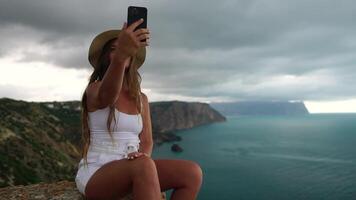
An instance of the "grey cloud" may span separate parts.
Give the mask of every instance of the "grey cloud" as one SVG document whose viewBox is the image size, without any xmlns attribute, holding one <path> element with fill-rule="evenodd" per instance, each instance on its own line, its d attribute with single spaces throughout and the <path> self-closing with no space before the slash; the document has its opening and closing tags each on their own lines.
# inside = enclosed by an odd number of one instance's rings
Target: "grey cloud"
<svg viewBox="0 0 356 200">
<path fill-rule="evenodd" d="M 342 1 L 320 0 L 309 1 L 305 0 L 295 1 L 278 0 L 268 1 L 255 0 L 221 1 L 167 1 L 159 0 L 150 3 L 139 1 L 77 1 L 5 1 L 0 8 L 0 23 L 3 27 L 0 32 L 3 44 L 0 48 L 0 57 L 16 51 L 23 46 L 23 56 L 18 62 L 42 61 L 69 68 L 88 68 L 87 53 L 91 40 L 97 33 L 110 28 L 120 28 L 126 17 L 127 6 L 133 4 L 148 6 L 148 25 L 151 32 L 151 44 L 144 67 L 140 70 L 144 78 L 145 86 L 161 94 L 177 94 L 189 96 L 210 98 L 214 95 L 234 99 L 259 99 L 308 100 L 350 98 L 356 97 L 353 93 L 356 77 L 355 67 L 356 27 L 354 23 L 356 2 L 349 0 Z M 320 77 L 318 80 L 307 79 L 310 85 L 267 82 L 286 75 L 300 77 Z M 46 52 L 42 53 L 31 47 L 36 44 L 46 47 Z M 320 74 L 321 71 L 328 73 L 327 79 Z M 330 77 L 333 77 L 333 82 L 328 82 Z"/>
</svg>

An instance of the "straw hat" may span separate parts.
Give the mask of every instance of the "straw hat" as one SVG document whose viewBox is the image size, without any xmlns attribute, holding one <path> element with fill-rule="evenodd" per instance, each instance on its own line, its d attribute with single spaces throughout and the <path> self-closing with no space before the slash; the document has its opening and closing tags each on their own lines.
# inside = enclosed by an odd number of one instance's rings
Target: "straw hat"
<svg viewBox="0 0 356 200">
<path fill-rule="evenodd" d="M 121 30 L 107 30 L 97 35 L 93 40 L 90 46 L 88 56 L 89 61 L 92 66 L 92 67 L 97 68 L 98 64 L 98 61 L 104 46 L 109 40 L 116 38 L 119 34 Z M 146 48 L 144 47 L 140 47 L 133 61 L 133 66 L 137 69 L 142 66 L 145 60 L 146 52 Z"/>
</svg>

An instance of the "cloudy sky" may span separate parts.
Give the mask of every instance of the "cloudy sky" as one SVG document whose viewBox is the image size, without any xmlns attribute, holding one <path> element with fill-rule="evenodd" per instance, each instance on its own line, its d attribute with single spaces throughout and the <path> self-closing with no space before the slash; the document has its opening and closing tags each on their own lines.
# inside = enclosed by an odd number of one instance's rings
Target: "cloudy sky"
<svg viewBox="0 0 356 200">
<path fill-rule="evenodd" d="M 151 34 L 150 45 L 147 50 L 147 58 L 145 63 L 139 70 L 142 77 L 142 89 L 149 96 L 149 101 L 176 100 L 210 102 L 249 100 L 304 100 L 310 112 L 356 112 L 356 25 L 353 21 L 356 17 L 356 2 L 351 0 L 297 0 L 230 0 L 226 1 L 200 0 L 191 1 L 187 0 L 171 1 L 166 0 L 144 1 L 121 1 L 66 0 L 56 1 L 34 0 L 0 0 L 0 67 L 1 71 L 0 88 L 0 96 L 31 101 L 49 101 L 80 100 L 92 70 L 87 58 L 88 48 L 95 35 L 105 30 L 121 28 L 127 17 L 127 6 L 132 5 L 148 7 L 148 24 Z"/>
</svg>

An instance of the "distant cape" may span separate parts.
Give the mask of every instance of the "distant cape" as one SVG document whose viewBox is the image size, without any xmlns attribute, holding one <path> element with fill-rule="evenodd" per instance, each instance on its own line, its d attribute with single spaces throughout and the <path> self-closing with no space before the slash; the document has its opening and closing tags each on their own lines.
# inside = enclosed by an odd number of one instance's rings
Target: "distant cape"
<svg viewBox="0 0 356 200">
<path fill-rule="evenodd" d="M 210 103 L 210 105 L 221 113 L 226 116 L 241 115 L 305 115 L 309 113 L 306 107 L 302 101 L 295 102 L 281 101 L 238 101 L 240 102 L 217 103 Z"/>
</svg>

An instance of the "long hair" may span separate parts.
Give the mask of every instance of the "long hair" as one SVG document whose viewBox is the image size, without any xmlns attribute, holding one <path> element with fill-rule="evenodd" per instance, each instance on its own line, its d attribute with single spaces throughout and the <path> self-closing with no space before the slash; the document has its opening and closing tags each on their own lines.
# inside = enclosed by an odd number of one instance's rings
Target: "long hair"
<svg viewBox="0 0 356 200">
<path fill-rule="evenodd" d="M 129 68 L 125 73 L 123 81 L 126 83 L 129 89 L 129 98 L 133 100 L 135 103 L 137 110 L 139 110 L 139 114 L 142 114 L 143 108 L 142 109 L 141 89 L 140 85 L 142 80 L 141 76 L 133 64 L 136 60 L 132 57 Z M 82 156 L 85 161 L 85 165 L 87 165 L 87 155 L 90 144 L 90 130 L 88 125 L 89 115 L 88 117 L 87 100 L 86 91 L 83 92 L 81 103 L 81 108 L 82 142 Z M 102 53 L 98 60 L 98 67 L 94 70 L 89 79 L 87 87 L 92 83 L 98 80 L 101 81 L 103 78 L 110 64 L 110 60 L 109 56 L 110 50 L 111 45 L 115 38 L 110 40 L 104 45 Z M 114 142 L 111 130 L 111 125 L 113 118 L 116 126 L 115 108 L 115 104 L 111 104 L 113 105 L 109 105 L 110 109 L 108 116 L 107 122 L 107 126 L 108 132 L 111 138 L 112 142 Z"/>
</svg>

